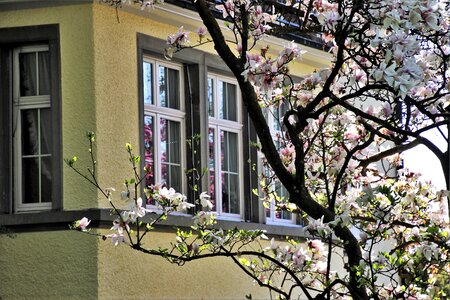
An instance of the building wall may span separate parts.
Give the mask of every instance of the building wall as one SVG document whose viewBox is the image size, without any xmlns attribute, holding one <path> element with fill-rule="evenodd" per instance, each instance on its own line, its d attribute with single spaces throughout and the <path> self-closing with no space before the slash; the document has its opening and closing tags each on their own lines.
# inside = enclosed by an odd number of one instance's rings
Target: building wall
<svg viewBox="0 0 450 300">
<path fill-rule="evenodd" d="M 63 157 L 79 156 L 78 165 L 84 169 L 88 162 L 87 142 L 84 137 L 85 131 L 95 131 L 97 135 L 98 174 L 101 185 L 121 190 L 123 179 L 132 176 L 126 158 L 125 143 L 130 142 L 139 149 L 139 123 L 136 32 L 163 39 L 178 29 L 180 17 L 161 12 L 150 12 L 145 16 L 119 11 L 119 23 L 114 9 L 95 3 L 91 4 L 61 6 L 0 12 L 0 28 L 44 24 L 59 24 L 60 28 Z M 0 299 L 76 299 L 80 298 L 93 299 L 241 299 L 251 293 L 254 299 L 268 299 L 269 295 L 267 290 L 254 286 L 253 282 L 228 259 L 209 259 L 190 263 L 183 267 L 170 264 L 163 259 L 136 252 L 125 246 L 113 247 L 109 241 L 103 242 L 94 237 L 67 230 L 49 231 L 19 232 L 14 240 L 0 234 Z M 68 168 L 63 168 L 64 210 L 72 210 L 108 207 L 108 201 Z M 174 239 L 174 232 L 159 231 L 151 234 L 147 242 L 166 244 Z M 312 64 L 298 63 L 293 67 L 298 75 L 305 74 L 316 68 Z M 204 46 L 203 51 L 214 52 L 212 46 Z M 190 24 L 187 29 L 193 30 L 195 24 Z"/>
<path fill-rule="evenodd" d="M 4 300 L 15 299 L 96 299 L 98 294 L 97 285 L 97 270 L 98 240 L 94 237 L 80 234 L 76 232 L 67 230 L 61 231 L 50 230 L 35 232 L 20 232 L 13 238 L 0 234 L 0 299 Z"/>
<path fill-rule="evenodd" d="M 95 114 L 94 67 L 92 21 L 92 5 L 74 5 L 72 6 L 64 6 L 8 11 L 0 12 L 0 27 L 15 27 L 48 24 L 59 24 L 60 33 L 61 79 L 62 123 L 63 157 L 71 157 L 76 154 L 87 153 L 87 144 L 84 136 L 86 131 L 96 129 Z M 71 170 L 64 165 L 63 170 L 63 207 L 67 210 L 97 207 L 96 192 Z M 83 166 L 82 160 L 79 166 Z"/>
<path fill-rule="evenodd" d="M 55 230 L 50 227 L 46 230 L 28 232 L 30 228 L 17 232 L 16 237 L 12 239 L 0 234 L 0 299 L 97 299 L 97 264 L 98 247 L 96 238 L 82 235 L 68 230 Z M 95 130 L 95 106 L 93 73 L 94 67 L 93 53 L 92 14 L 92 5 L 75 5 L 0 12 L 0 27 L 15 27 L 48 24 L 59 24 L 60 31 L 62 118 L 63 156 L 68 157 L 86 151 L 87 147 L 83 137 L 86 130 Z M 97 207 L 97 192 L 72 171 L 63 166 L 63 185 L 64 201 L 63 205 L 65 210 L 82 209 Z"/>
</svg>

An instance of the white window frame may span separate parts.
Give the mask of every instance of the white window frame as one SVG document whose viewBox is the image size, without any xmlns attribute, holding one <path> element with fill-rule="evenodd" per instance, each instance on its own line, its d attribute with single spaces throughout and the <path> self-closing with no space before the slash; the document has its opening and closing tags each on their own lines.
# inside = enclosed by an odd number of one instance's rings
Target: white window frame
<svg viewBox="0 0 450 300">
<path fill-rule="evenodd" d="M 181 172 L 184 172 L 186 164 L 186 160 L 185 156 L 186 150 L 185 139 L 185 121 L 184 100 L 184 79 L 181 65 L 172 63 L 164 62 L 144 55 L 143 59 L 143 63 L 149 63 L 153 65 L 152 72 L 152 84 L 153 104 L 149 104 L 143 103 L 144 111 L 144 119 L 148 116 L 153 118 L 154 130 L 153 130 L 154 152 L 153 164 L 154 180 L 155 184 L 162 182 L 161 161 L 160 163 L 161 152 L 161 148 L 159 143 L 160 139 L 160 120 L 163 119 L 180 123 L 180 164 Z M 179 71 L 179 90 L 180 108 L 178 109 L 169 108 L 160 106 L 160 98 L 158 90 L 157 71 L 160 66 L 167 67 Z M 186 187 L 186 181 L 183 175 L 181 177 L 181 191 L 176 192 L 185 193 Z M 147 205 L 153 209 L 156 205 Z"/>
<path fill-rule="evenodd" d="M 211 128 L 214 132 L 214 160 L 215 164 L 214 177 L 216 178 L 214 188 L 216 198 L 215 201 L 215 207 L 213 207 L 213 212 L 219 219 L 242 219 L 244 209 L 244 205 L 243 201 L 244 197 L 243 190 L 243 160 L 242 153 L 238 150 L 243 149 L 243 134 L 241 96 L 237 81 L 230 78 L 212 73 L 208 73 L 208 85 L 211 78 L 213 82 L 214 112 L 214 116 L 209 116 L 209 100 L 207 96 L 208 114 L 208 135 Z M 238 197 L 239 201 L 239 214 L 235 214 L 223 212 L 222 205 L 222 192 L 221 175 L 222 171 L 221 156 L 220 131 L 225 131 L 237 134 L 238 143 L 237 146 L 239 189 Z M 237 120 L 233 121 L 221 119 L 219 117 L 218 93 L 217 84 L 220 81 L 232 84 L 236 86 L 236 108 Z M 210 187 L 209 176 L 209 144 L 208 145 L 208 192 Z M 207 141 L 209 143 L 209 138 L 208 136 Z"/>
<path fill-rule="evenodd" d="M 291 213 L 291 219 L 284 219 L 276 217 L 275 203 L 272 201 L 269 207 L 270 213 L 270 217 L 268 217 L 264 207 L 264 215 L 266 224 L 279 225 L 296 225 L 297 213 Z M 275 142 L 278 135 L 284 135 L 284 132 L 281 130 L 275 130 L 275 122 L 278 122 L 274 116 L 273 107 L 267 108 L 267 123 L 271 132 L 272 137 Z M 260 163 L 260 170 L 263 170 L 262 160 L 265 156 L 259 151 Z M 271 191 L 275 191 L 275 182 L 272 182 L 270 189 Z M 282 126 L 282 124 L 278 124 L 278 126 Z M 283 200 L 288 201 L 288 198 Z M 279 179 L 274 179 L 277 180 Z M 280 183 L 282 186 L 281 182 Z"/>
<path fill-rule="evenodd" d="M 52 201 L 48 202 L 30 203 L 22 203 L 23 198 L 22 189 L 23 178 L 22 177 L 22 145 L 21 140 L 22 136 L 21 119 L 21 110 L 34 109 L 51 108 L 51 95 L 23 96 L 20 95 L 20 82 L 19 59 L 19 53 L 34 53 L 38 52 L 49 51 L 49 45 L 34 45 L 32 46 L 26 46 L 15 48 L 13 51 L 13 143 L 15 151 L 14 160 L 14 213 L 23 212 L 51 210 L 53 205 Z M 54 153 L 41 155 L 39 146 L 39 152 L 37 155 L 38 158 L 54 156 Z M 40 127 L 40 111 L 38 114 L 38 122 Z M 39 182 L 39 189 L 42 189 L 41 182 Z M 37 83 L 37 89 L 39 89 L 39 80 Z M 41 181 L 41 177 L 39 174 L 39 181 Z M 41 191 L 38 196 L 41 198 Z M 40 134 L 38 138 L 40 144 Z M 41 164 L 41 160 L 39 160 L 39 165 Z M 36 64 L 36 68 L 38 68 L 38 64 Z"/>
</svg>

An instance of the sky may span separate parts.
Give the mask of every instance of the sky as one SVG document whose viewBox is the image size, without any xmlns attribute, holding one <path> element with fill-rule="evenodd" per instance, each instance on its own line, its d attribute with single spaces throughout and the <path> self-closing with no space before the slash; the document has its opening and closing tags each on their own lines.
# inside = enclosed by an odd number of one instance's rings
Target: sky
<svg viewBox="0 0 450 300">
<path fill-rule="evenodd" d="M 439 161 L 429 149 L 421 145 L 407 151 L 403 154 L 404 163 L 404 167 L 412 171 L 421 173 L 425 180 L 431 180 L 434 186 L 439 189 L 446 189 L 445 178 Z M 431 141 L 441 149 L 441 150 L 446 151 L 447 146 L 447 142 L 440 132 L 437 129 L 422 135 Z M 447 128 L 443 127 L 440 131 L 447 136 Z"/>
</svg>

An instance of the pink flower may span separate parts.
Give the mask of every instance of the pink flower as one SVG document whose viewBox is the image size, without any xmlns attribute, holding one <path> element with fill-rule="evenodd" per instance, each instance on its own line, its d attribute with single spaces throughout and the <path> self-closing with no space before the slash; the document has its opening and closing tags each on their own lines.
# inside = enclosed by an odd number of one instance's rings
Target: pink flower
<svg viewBox="0 0 450 300">
<path fill-rule="evenodd" d="M 196 32 L 198 35 L 200 39 L 200 40 L 205 36 L 206 36 L 207 31 L 206 27 L 202 26 L 198 27 L 198 28 Z"/>
<path fill-rule="evenodd" d="M 85 217 L 82 218 L 82 219 L 76 222 L 77 227 L 81 229 L 81 230 L 85 230 L 88 225 L 90 224 L 91 220 L 89 220 Z"/>
</svg>

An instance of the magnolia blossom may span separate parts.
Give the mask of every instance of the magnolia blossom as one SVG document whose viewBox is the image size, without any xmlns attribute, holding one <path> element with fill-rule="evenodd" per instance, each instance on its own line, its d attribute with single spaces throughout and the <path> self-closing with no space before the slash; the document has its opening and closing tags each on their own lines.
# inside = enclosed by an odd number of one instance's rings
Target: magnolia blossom
<svg viewBox="0 0 450 300">
<path fill-rule="evenodd" d="M 196 31 L 196 32 L 199 37 L 200 41 L 206 36 L 207 32 L 207 31 L 206 27 L 202 26 L 200 26 Z"/>
<path fill-rule="evenodd" d="M 207 208 L 208 210 L 212 210 L 213 206 L 212 202 L 210 201 L 210 197 L 206 192 L 202 192 L 200 195 L 200 202 L 203 208 Z"/>
<path fill-rule="evenodd" d="M 76 227 L 80 228 L 81 230 L 85 230 L 88 225 L 90 224 L 91 220 L 90 220 L 85 217 L 81 218 L 83 219 L 77 221 L 76 223 Z"/>
</svg>

